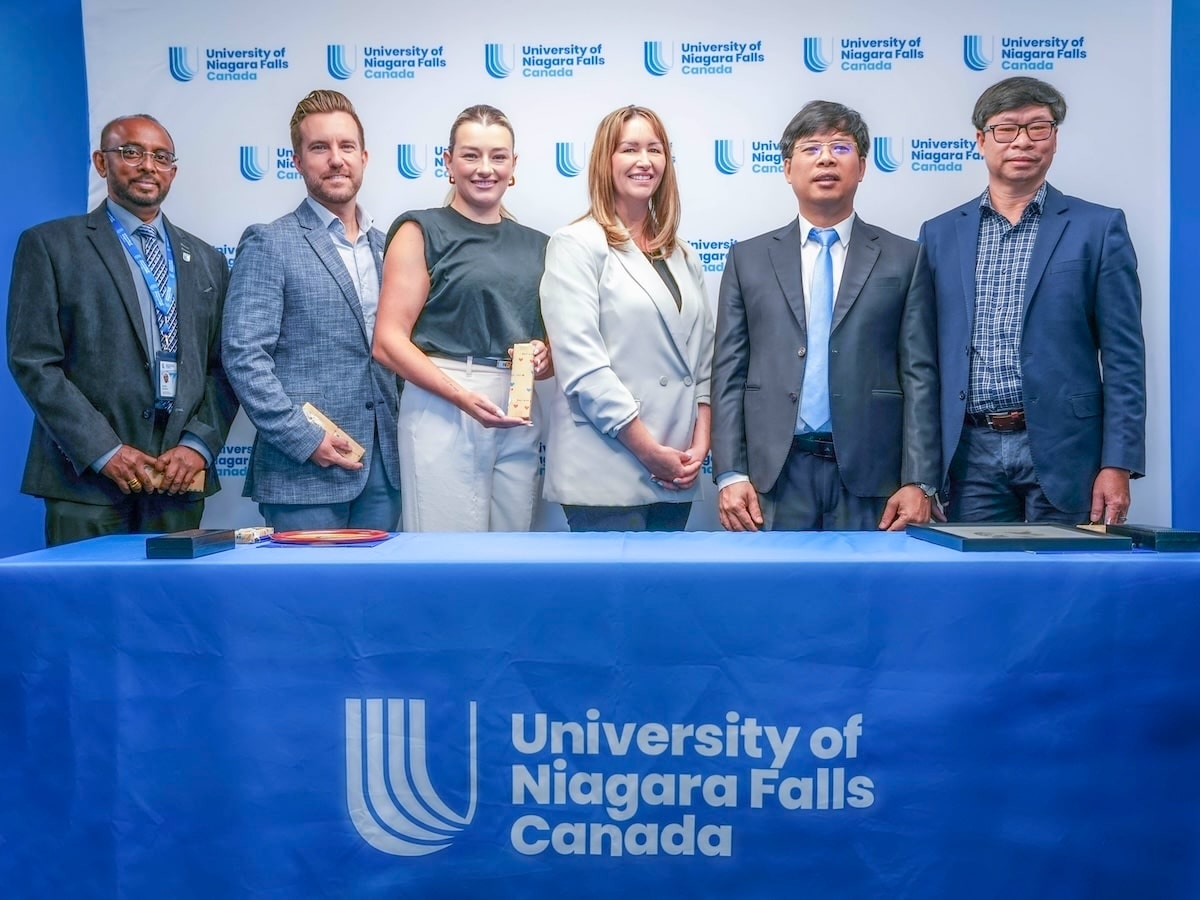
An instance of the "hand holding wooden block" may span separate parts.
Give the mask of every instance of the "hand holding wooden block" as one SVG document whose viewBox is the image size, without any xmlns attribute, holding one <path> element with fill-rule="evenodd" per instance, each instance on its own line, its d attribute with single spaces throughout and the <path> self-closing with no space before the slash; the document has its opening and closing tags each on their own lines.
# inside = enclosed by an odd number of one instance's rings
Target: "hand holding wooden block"
<svg viewBox="0 0 1200 900">
<path fill-rule="evenodd" d="M 335 438 L 345 439 L 350 445 L 350 452 L 342 455 L 354 462 L 360 461 L 365 454 L 365 449 L 319 410 L 307 401 L 302 407 L 302 411 L 308 421 L 319 426 L 330 435 Z"/>
<path fill-rule="evenodd" d="M 513 346 L 511 374 L 507 411 L 508 416 L 530 420 L 534 380 L 534 348 L 532 343 L 518 343 Z"/>
<path fill-rule="evenodd" d="M 145 473 L 144 481 L 152 488 L 156 490 L 161 488 L 166 473 L 157 470 L 148 465 L 144 467 Z M 205 470 L 201 469 L 195 473 L 191 481 L 184 490 L 188 492 L 202 493 L 205 488 Z"/>
</svg>

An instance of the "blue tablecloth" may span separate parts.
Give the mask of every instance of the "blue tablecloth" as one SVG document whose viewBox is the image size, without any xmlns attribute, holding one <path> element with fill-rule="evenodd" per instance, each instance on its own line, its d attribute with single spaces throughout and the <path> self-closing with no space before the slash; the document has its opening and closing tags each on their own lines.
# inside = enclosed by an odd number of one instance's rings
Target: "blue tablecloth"
<svg viewBox="0 0 1200 900">
<path fill-rule="evenodd" d="M 12 897 L 656 897 L 1173 898 L 1200 896 L 1200 553 L 962 554 L 899 535 L 691 535 L 402 535 L 374 548 L 245 547 L 197 560 L 144 560 L 144 538 L 117 536 L 0 561 L 0 892 Z"/>
</svg>

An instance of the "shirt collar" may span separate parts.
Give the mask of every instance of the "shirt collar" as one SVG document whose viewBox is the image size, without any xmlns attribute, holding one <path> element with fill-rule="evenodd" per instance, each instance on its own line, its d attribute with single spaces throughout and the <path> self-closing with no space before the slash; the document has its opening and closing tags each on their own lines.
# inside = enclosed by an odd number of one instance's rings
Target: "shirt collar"
<svg viewBox="0 0 1200 900">
<path fill-rule="evenodd" d="M 1048 186 L 1048 182 L 1043 181 L 1035 195 L 1030 201 L 1023 212 L 1022 217 L 1031 212 L 1040 215 L 1043 209 Z M 990 200 L 990 188 L 985 188 L 980 198 L 979 208 L 996 214 L 996 211 Z"/>
<path fill-rule="evenodd" d="M 847 218 L 832 226 L 838 235 L 838 241 L 844 246 L 848 246 L 856 216 L 853 211 Z M 801 245 L 804 246 L 810 239 L 809 235 L 812 228 L 817 227 L 807 220 L 801 213 L 798 217 L 801 238 Z"/>
<path fill-rule="evenodd" d="M 153 227 L 161 240 L 165 240 L 165 228 L 163 222 L 163 217 L 160 210 L 150 222 L 144 222 L 131 212 L 110 198 L 106 200 L 107 208 L 127 232 L 131 235 L 144 224 L 148 224 Z"/>
<path fill-rule="evenodd" d="M 328 229 L 334 227 L 334 223 L 337 223 L 337 229 L 344 232 L 344 227 L 339 218 L 327 208 L 310 196 L 306 196 L 306 200 L 310 207 L 321 220 L 324 227 Z M 360 205 L 356 205 L 356 213 L 360 234 L 366 234 L 373 226 L 373 219 Z"/>
</svg>

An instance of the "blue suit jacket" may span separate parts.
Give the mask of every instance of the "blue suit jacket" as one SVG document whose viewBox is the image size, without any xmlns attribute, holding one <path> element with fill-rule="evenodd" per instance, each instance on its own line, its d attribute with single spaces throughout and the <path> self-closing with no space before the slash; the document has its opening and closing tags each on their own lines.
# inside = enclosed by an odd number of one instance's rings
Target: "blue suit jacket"
<svg viewBox="0 0 1200 900">
<path fill-rule="evenodd" d="M 348 502 L 358 496 L 366 485 L 376 433 L 389 481 L 399 489 L 396 419 L 399 395 L 395 375 L 373 360 L 360 303 L 353 282 L 325 226 L 305 201 L 294 211 L 269 224 L 250 226 L 242 236 L 231 276 L 223 333 L 223 356 L 228 377 L 257 433 L 243 493 L 258 502 L 285 504 L 328 504 Z M 301 408 L 306 401 L 310 402 L 368 450 L 361 469 L 353 471 L 334 466 L 322 468 L 308 459 L 322 441 L 323 431 L 304 417 Z M 382 266 L 383 235 L 377 228 L 367 233 L 379 274 Z"/>
<path fill-rule="evenodd" d="M 1101 467 L 1121 467 L 1141 476 L 1145 467 L 1145 381 L 1140 289 L 1135 256 L 1122 211 L 1069 197 L 1049 185 L 1026 282 L 1020 355 L 1027 428 L 1037 478 L 1049 501 L 1062 510 L 1084 510 L 1090 507 L 1092 482 Z M 962 432 L 968 390 L 976 284 L 975 267 L 981 213 L 977 198 L 923 224 L 921 233 L 936 295 L 940 374 L 944 474 L 952 460 Z"/>
</svg>

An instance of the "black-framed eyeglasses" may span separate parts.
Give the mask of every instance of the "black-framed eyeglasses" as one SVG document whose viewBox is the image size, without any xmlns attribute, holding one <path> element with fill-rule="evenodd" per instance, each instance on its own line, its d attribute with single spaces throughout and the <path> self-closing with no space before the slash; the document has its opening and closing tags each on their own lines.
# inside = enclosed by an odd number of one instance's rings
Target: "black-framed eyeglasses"
<svg viewBox="0 0 1200 900">
<path fill-rule="evenodd" d="M 1057 123 L 1052 120 L 1041 120 L 1023 124 L 1004 123 L 996 124 L 982 128 L 984 132 L 991 132 L 994 140 L 999 143 L 1011 143 L 1015 141 L 1023 129 L 1031 141 L 1043 141 L 1049 139 L 1057 127 Z"/>
<path fill-rule="evenodd" d="M 108 148 L 101 148 L 100 153 L 119 153 L 125 163 L 132 166 L 140 164 L 145 157 L 149 156 L 156 168 L 166 170 L 175 166 L 179 160 L 175 154 L 165 151 L 149 151 L 137 145 L 123 145 L 118 147 Z"/>
<path fill-rule="evenodd" d="M 793 152 L 804 158 L 815 160 L 821 156 L 826 147 L 834 157 L 844 159 L 857 154 L 857 144 L 852 141 L 840 140 L 828 142 L 807 142 L 796 145 Z"/>
</svg>

